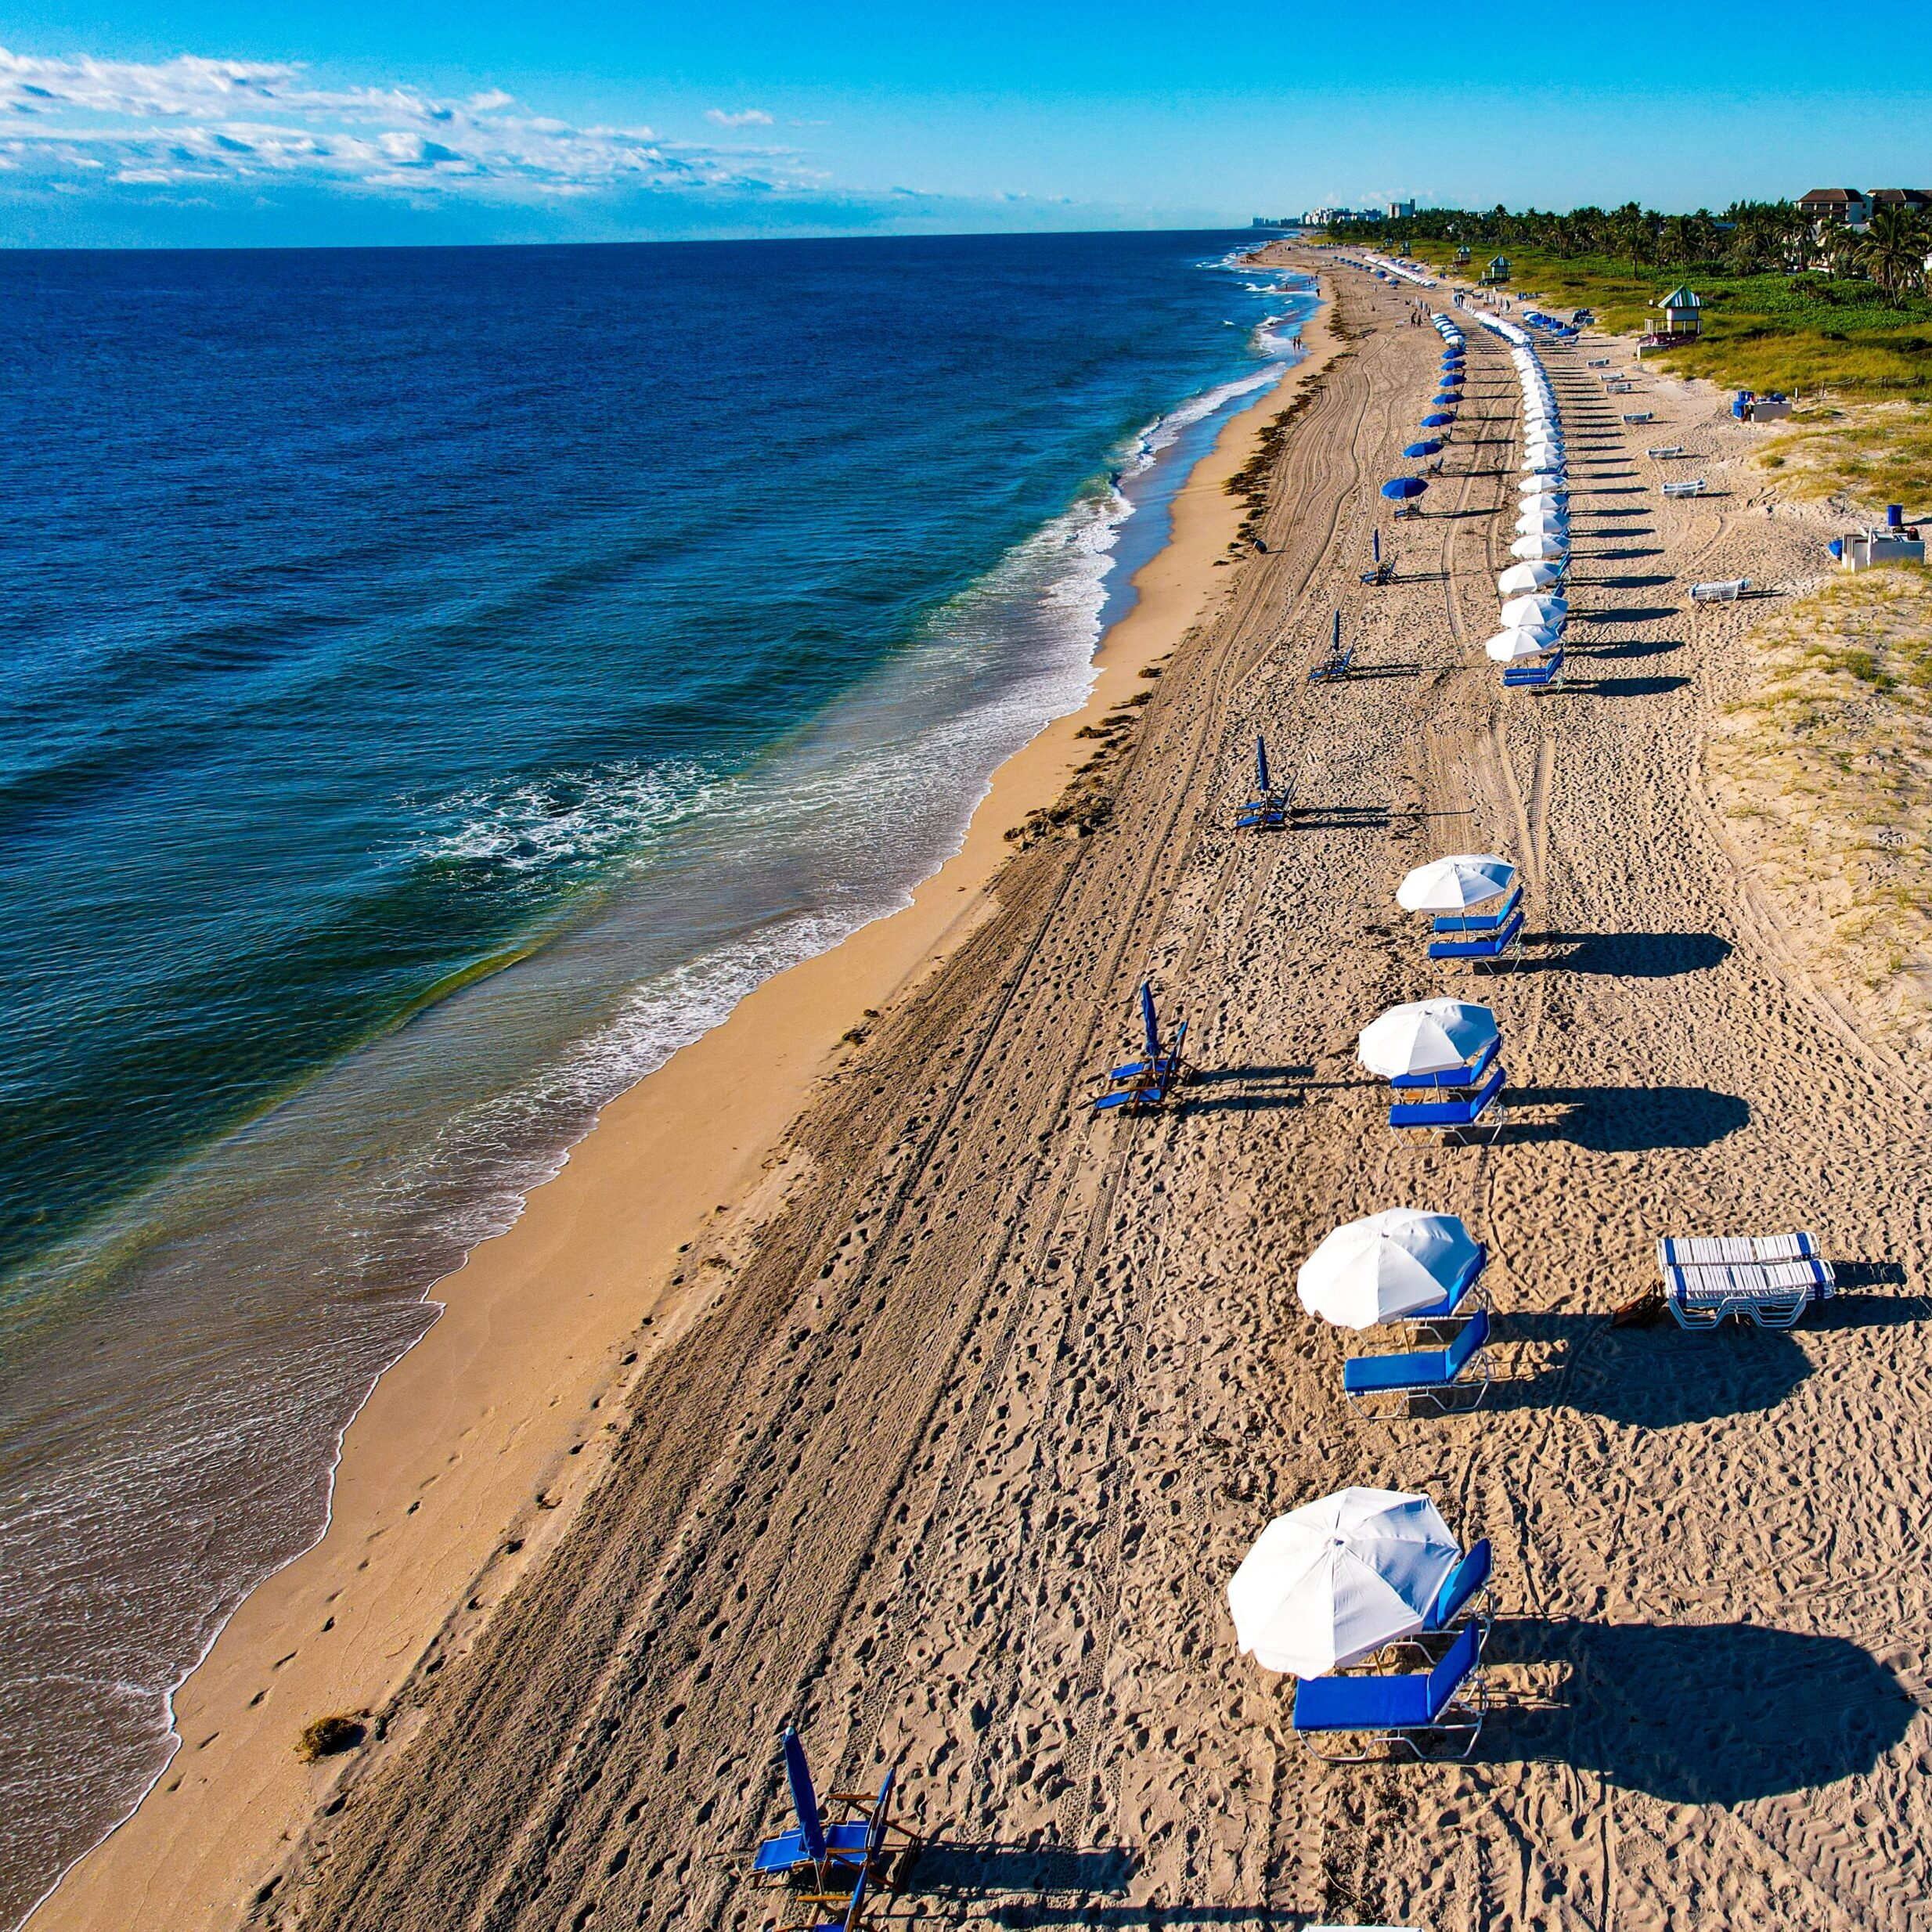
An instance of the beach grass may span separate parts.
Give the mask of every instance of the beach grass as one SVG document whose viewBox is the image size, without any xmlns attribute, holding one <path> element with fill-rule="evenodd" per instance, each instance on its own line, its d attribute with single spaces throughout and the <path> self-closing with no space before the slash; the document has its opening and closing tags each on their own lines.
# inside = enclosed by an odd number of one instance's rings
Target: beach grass
<svg viewBox="0 0 1932 1932">
<path fill-rule="evenodd" d="M 1782 604 L 1750 634 L 1754 678 L 1751 694 L 1728 708 L 1707 750 L 1711 792 L 1739 839 L 1790 913 L 1787 923 L 1822 970 L 1856 988 L 1896 1040 L 1918 1049 L 1932 1041 L 1932 834 L 1923 805 L 1932 779 L 1932 570 L 1901 564 L 1837 577 Z"/>
</svg>

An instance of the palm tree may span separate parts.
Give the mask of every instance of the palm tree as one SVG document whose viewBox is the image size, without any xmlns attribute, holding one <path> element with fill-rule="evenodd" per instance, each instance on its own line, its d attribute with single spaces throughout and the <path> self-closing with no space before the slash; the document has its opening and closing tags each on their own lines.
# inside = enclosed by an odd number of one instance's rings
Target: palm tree
<svg viewBox="0 0 1932 1932">
<path fill-rule="evenodd" d="M 1875 211 L 1864 233 L 1853 242 L 1852 258 L 1887 294 L 1894 305 L 1900 305 L 1905 294 L 1915 287 L 1924 287 L 1927 258 L 1931 243 L 1923 221 L 1909 207 L 1888 205 Z"/>
</svg>

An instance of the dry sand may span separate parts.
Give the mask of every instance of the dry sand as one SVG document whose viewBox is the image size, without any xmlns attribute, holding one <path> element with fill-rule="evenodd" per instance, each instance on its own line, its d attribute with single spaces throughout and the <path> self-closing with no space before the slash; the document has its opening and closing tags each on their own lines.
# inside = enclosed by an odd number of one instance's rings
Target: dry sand
<svg viewBox="0 0 1932 1932">
<path fill-rule="evenodd" d="M 521 1932 L 773 1923 L 734 1851 L 782 1815 L 773 1734 L 794 1718 L 827 1779 L 863 1782 L 896 1763 L 910 1810 L 941 1836 L 890 1916 L 1019 1924 L 1300 1926 L 1311 1918 L 1449 1927 L 1927 1927 L 1931 1591 L 1919 1516 L 1932 1395 L 1923 1373 L 1932 1094 L 1805 966 L 1706 802 L 1699 748 L 1745 673 L 1748 606 L 1691 615 L 1689 580 L 1814 575 L 1822 524 L 1725 492 L 1740 452 L 1714 391 L 1655 380 L 1606 406 L 1583 349 L 1548 355 L 1570 422 L 1577 557 L 1569 690 L 1506 695 L 1480 654 L 1510 535 L 1516 389 L 1501 347 L 1472 328 L 1470 399 L 1428 516 L 1402 526 L 1394 586 L 1360 587 L 1377 494 L 1429 391 L 1438 346 L 1395 291 L 1338 269 L 1351 341 L 1287 442 L 1259 556 L 1160 679 L 1101 831 L 1036 843 L 1000 873 L 991 903 L 813 1097 L 766 1184 L 701 1236 L 689 1271 L 716 1283 L 613 1420 L 609 1469 L 493 1613 L 415 1668 L 250 1923 L 331 1932 Z M 1290 1688 L 1236 1653 L 1223 1589 L 1270 1516 L 1351 1480 L 1420 1487 L 1498 1552 L 1490 1721 L 1469 1764 L 1324 1768 L 1289 1734 Z M 1457 1211 L 1492 1249 L 1498 1386 L 1475 1415 L 1369 1428 L 1340 1400 L 1341 1338 L 1299 1313 L 1293 1271 L 1329 1226 L 1395 1204 Z M 1351 1051 L 1357 1028 L 1388 1003 L 1472 983 L 1428 962 L 1392 891 L 1402 870 L 1445 849 L 1512 851 L 1530 882 L 1531 945 L 1518 970 L 1476 982 L 1503 1023 L 1512 1101 L 1497 1144 L 1458 1149 L 1397 1140 Z M 1803 1227 L 1821 1235 L 1846 1292 L 1793 1333 L 1612 1327 L 1609 1311 L 1651 1285 L 1657 1235 Z M 1129 1043 L 1131 989 L 1148 972 L 1191 1025 L 1202 1074 L 1185 1107 L 1149 1121 L 1090 1119 L 1094 1075 Z M 1257 726 L 1314 811 L 1281 835 L 1231 833 Z M 212 1923 L 128 1905 L 148 1863 L 109 1854 L 76 1924 Z M 578 1161 L 499 1248 L 567 1253 Z M 1712 496 L 1663 503 L 1643 445 L 1678 441 L 1707 453 Z M 1361 674 L 1329 688 L 1304 676 L 1339 604 Z"/>
<path fill-rule="evenodd" d="M 348 1434 L 326 1536 L 244 1603 L 175 1701 L 182 1750 L 132 1818 L 73 1871 L 32 1921 L 35 1931 L 232 1926 L 337 1780 L 341 1761 L 304 1766 L 292 1748 L 305 1725 L 326 1713 L 380 1712 L 413 1671 L 463 1649 L 496 1605 L 560 1538 L 606 1469 L 629 1386 L 647 1405 L 659 1359 L 708 1308 L 762 1219 L 814 1172 L 784 1133 L 820 1083 L 852 1063 L 856 1031 L 933 971 L 995 909 L 989 885 L 1011 849 L 1006 832 L 1056 799 L 1094 748 L 1075 734 L 1151 687 L 1140 678 L 1224 592 L 1231 572 L 1218 568 L 1243 511 L 1222 486 L 1247 461 L 1263 427 L 1325 364 L 1335 346 L 1319 316 L 1304 329 L 1308 359 L 1227 426 L 1175 501 L 1172 541 L 1137 575 L 1137 604 L 1105 638 L 1092 698 L 1001 767 L 958 855 L 917 892 L 914 906 L 768 983 L 718 1028 L 615 1103 L 515 1226 L 435 1291 L 445 1310 L 423 1343 L 384 1379 Z"/>
</svg>

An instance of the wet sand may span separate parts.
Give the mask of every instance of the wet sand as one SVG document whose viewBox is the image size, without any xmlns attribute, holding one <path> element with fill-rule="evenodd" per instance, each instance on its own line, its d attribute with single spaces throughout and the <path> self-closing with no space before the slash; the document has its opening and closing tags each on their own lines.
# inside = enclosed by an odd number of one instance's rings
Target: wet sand
<svg viewBox="0 0 1932 1932">
<path fill-rule="evenodd" d="M 1346 342 L 1281 450 L 1263 553 L 1209 574 L 1227 587 L 1170 659 L 1093 835 L 1043 838 L 1009 861 L 933 971 L 922 940 L 867 1040 L 840 1055 L 723 1216 L 685 1217 L 687 1288 L 628 1397 L 607 1399 L 572 1505 L 423 1656 L 398 1645 L 379 1740 L 312 1774 L 315 1819 L 283 1800 L 279 1865 L 254 1819 L 251 1924 L 341 1932 L 770 1925 L 775 1909 L 735 1855 L 783 1815 L 773 1736 L 796 1721 L 825 1782 L 867 1783 L 896 1764 L 908 1811 L 939 1837 L 888 1916 L 1032 1924 L 1300 1926 L 1311 1919 L 1449 1927 L 1907 1927 L 1928 1919 L 1932 1602 L 1918 1509 L 1932 1410 L 1923 1375 L 1932 1101 L 1923 1072 L 1873 1043 L 1853 1003 L 1813 978 L 1707 801 L 1700 746 L 1750 676 L 1747 604 L 1692 610 L 1692 580 L 1814 577 L 1824 523 L 1750 496 L 1721 396 L 1644 374 L 1637 395 L 1606 402 L 1585 345 L 1547 354 L 1570 430 L 1575 551 L 1568 689 L 1506 694 L 1481 655 L 1512 532 L 1517 394 L 1502 346 L 1472 327 L 1469 402 L 1426 514 L 1400 526 L 1393 586 L 1361 586 L 1379 497 L 1432 387 L 1438 345 L 1400 291 L 1335 269 Z M 1420 1488 L 1497 1553 L 1489 1723 L 1469 1764 L 1325 1768 L 1291 1735 L 1292 1688 L 1235 1651 L 1224 1584 L 1269 1517 L 1350 1481 Z M 1393 1205 L 1455 1211 L 1492 1250 L 1495 1386 L 1474 1415 L 1371 1427 L 1341 1401 L 1342 1338 L 1299 1310 L 1294 1269 L 1334 1224 Z M 1352 1050 L 1358 1028 L 1390 1003 L 1473 986 L 1502 1024 L 1510 1105 L 1494 1143 L 1447 1148 L 1394 1137 Z M 1801 1228 L 1820 1235 L 1844 1292 L 1791 1333 L 1612 1326 L 1611 1311 L 1653 1284 L 1658 1235 Z M 1528 881 L 1530 945 L 1516 970 L 1484 979 L 1430 963 L 1393 886 L 1425 858 L 1472 849 L 1512 852 Z M 1130 1044 L 1133 989 L 1151 974 L 1200 1065 L 1184 1105 L 1151 1119 L 1092 1119 L 1095 1076 Z M 213 1902 L 168 1909 L 169 1844 L 142 1819 L 62 1903 L 72 1924 L 226 1924 Z M 627 1177 L 571 1194 L 582 1154 L 511 1236 L 551 1289 Z M 1235 834 L 1257 727 L 1309 811 L 1283 834 Z M 1665 502 L 1647 444 L 1694 447 L 1713 494 Z M 1307 683 L 1335 607 L 1357 655 L 1346 684 Z"/>
<path fill-rule="evenodd" d="M 496 1606 L 559 1543 L 609 1468 L 618 1426 L 730 1275 L 721 1266 L 811 1174 L 787 1131 L 802 1108 L 873 1049 L 845 1037 L 910 997 L 997 909 L 993 883 L 1012 849 L 1006 832 L 1056 800 L 1094 747 L 1075 734 L 1151 686 L 1138 676 L 1223 594 L 1231 571 L 1217 568 L 1242 514 L 1222 485 L 1247 460 L 1262 429 L 1324 364 L 1332 347 L 1319 315 L 1303 329 L 1310 357 L 1227 425 L 1175 500 L 1172 541 L 1137 575 L 1137 603 L 1105 640 L 1093 697 L 1000 768 L 958 855 L 917 892 L 914 905 L 759 988 L 720 1026 L 616 1102 L 507 1235 L 486 1245 L 434 1293 L 445 1310 L 424 1341 L 384 1378 L 348 1433 L 325 1538 L 244 1602 L 175 1701 L 182 1748 L 133 1817 L 70 1873 L 32 1920 L 36 1932 L 67 1927 L 228 1927 L 237 1922 L 352 1759 L 301 1764 L 293 1746 L 305 1725 L 325 1714 L 380 1712 L 410 1678 L 469 1646 Z"/>
</svg>

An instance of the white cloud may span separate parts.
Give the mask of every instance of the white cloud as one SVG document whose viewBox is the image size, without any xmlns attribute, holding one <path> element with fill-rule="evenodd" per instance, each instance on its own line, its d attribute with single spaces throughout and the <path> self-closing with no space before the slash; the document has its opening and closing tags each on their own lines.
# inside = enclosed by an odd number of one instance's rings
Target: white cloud
<svg viewBox="0 0 1932 1932">
<path fill-rule="evenodd" d="M 706 110 L 705 118 L 719 126 L 734 128 L 750 126 L 770 126 L 775 124 L 773 117 L 763 110 L 754 108 L 734 112 L 714 107 Z"/>
<path fill-rule="evenodd" d="M 582 126 L 528 112 L 500 88 L 447 100 L 408 86 L 320 87 L 297 65 L 182 56 L 156 63 L 41 58 L 0 50 L 0 168 L 63 189 L 90 177 L 139 187 L 229 183 L 258 188 L 298 178 L 359 189 L 531 199 L 610 190 L 735 189 L 775 192 L 818 187 L 824 178 L 787 148 L 723 150 L 664 138 L 646 127 Z M 708 117 L 722 126 L 773 125 L 771 116 L 755 109 Z"/>
</svg>

